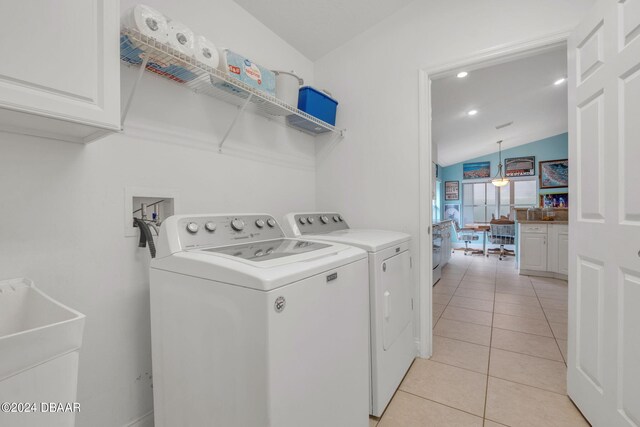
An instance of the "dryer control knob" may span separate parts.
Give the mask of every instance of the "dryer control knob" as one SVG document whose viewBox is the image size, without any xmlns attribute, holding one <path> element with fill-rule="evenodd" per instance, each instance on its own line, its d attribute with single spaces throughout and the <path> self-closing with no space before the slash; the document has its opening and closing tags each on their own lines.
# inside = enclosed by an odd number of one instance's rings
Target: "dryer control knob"
<svg viewBox="0 0 640 427">
<path fill-rule="evenodd" d="M 300 217 L 299 220 L 300 224 L 302 224 L 303 225 L 307 223 L 306 219 L 304 217 Z"/>
<path fill-rule="evenodd" d="M 309 224 L 313 224 L 315 220 L 314 219 L 313 217 L 309 217 L 308 216 L 307 221 Z"/>
<path fill-rule="evenodd" d="M 210 232 L 214 232 L 216 229 L 216 225 L 215 223 L 210 221 L 205 224 L 205 229 Z"/>
<path fill-rule="evenodd" d="M 338 216 L 338 220 L 341 222 L 343 222 L 343 218 L 339 215 Z"/>
<path fill-rule="evenodd" d="M 255 225 L 259 228 L 263 228 L 265 225 L 265 221 L 261 219 L 259 219 L 255 221 Z"/>
<path fill-rule="evenodd" d="M 186 227 L 187 231 L 190 233 L 194 234 L 198 232 L 199 228 L 198 224 L 194 222 L 189 222 Z"/>
<path fill-rule="evenodd" d="M 327 224 L 329 222 L 329 218 L 326 216 L 324 215 L 320 217 L 321 221 L 323 224 Z"/>
<path fill-rule="evenodd" d="M 273 218 L 269 218 L 267 221 L 268 226 L 272 228 L 275 227 L 276 223 L 276 222 Z"/>
<path fill-rule="evenodd" d="M 241 219 L 236 218 L 231 221 L 231 226 L 233 230 L 238 231 L 242 231 L 244 228 L 245 224 L 243 220 Z"/>
<path fill-rule="evenodd" d="M 336 215 L 333 216 L 333 221 L 336 222 L 340 221 L 339 220 L 338 216 Z"/>
</svg>

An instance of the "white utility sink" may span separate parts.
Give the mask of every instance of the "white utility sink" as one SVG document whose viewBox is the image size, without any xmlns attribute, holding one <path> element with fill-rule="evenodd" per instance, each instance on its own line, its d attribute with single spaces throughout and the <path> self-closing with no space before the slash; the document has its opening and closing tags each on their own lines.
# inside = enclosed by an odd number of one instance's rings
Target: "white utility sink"
<svg viewBox="0 0 640 427">
<path fill-rule="evenodd" d="M 36 288 L 31 280 L 21 278 L 0 281 L 0 402 L 36 402 L 39 406 L 41 402 L 72 402 L 76 401 L 78 356 L 81 345 L 85 316 L 78 312 L 63 305 L 49 297 Z M 31 414 L 1 413 L 0 418 L 0 425 L 14 425 L 25 426 L 38 425 L 73 426 L 75 414 Z"/>
</svg>

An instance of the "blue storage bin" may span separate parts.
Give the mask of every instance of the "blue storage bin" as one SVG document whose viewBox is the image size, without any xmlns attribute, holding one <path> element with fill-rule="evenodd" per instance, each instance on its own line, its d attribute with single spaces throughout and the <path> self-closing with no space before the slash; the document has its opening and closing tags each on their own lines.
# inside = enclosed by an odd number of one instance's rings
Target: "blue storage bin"
<svg viewBox="0 0 640 427">
<path fill-rule="evenodd" d="M 331 125 L 335 125 L 337 108 L 338 102 L 326 94 L 309 86 L 304 86 L 299 89 L 298 108 L 303 111 Z"/>
</svg>

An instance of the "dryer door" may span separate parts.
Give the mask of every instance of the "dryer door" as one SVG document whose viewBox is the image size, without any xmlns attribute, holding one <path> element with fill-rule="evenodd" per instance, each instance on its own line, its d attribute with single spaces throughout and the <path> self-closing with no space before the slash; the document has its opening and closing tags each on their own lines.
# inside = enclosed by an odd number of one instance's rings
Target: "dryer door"
<svg viewBox="0 0 640 427">
<path fill-rule="evenodd" d="M 410 322 L 412 318 L 411 295 L 411 274 L 410 255 L 409 251 L 405 251 L 383 261 L 378 267 L 378 272 L 381 282 L 380 288 L 382 305 L 383 341 L 384 350 L 388 350 Z"/>
</svg>

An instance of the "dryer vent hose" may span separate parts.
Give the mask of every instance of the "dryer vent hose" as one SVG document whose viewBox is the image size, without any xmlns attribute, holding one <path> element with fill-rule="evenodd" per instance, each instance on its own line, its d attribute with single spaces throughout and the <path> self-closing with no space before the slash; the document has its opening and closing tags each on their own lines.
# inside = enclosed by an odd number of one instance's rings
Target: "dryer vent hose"
<svg viewBox="0 0 640 427">
<path fill-rule="evenodd" d="M 138 246 L 143 248 L 147 246 L 148 241 L 149 250 L 151 255 L 151 258 L 155 258 L 156 254 L 156 250 L 152 235 L 149 227 L 147 223 L 141 219 L 137 218 L 134 218 L 134 222 L 140 230 L 140 238 Z"/>
</svg>

